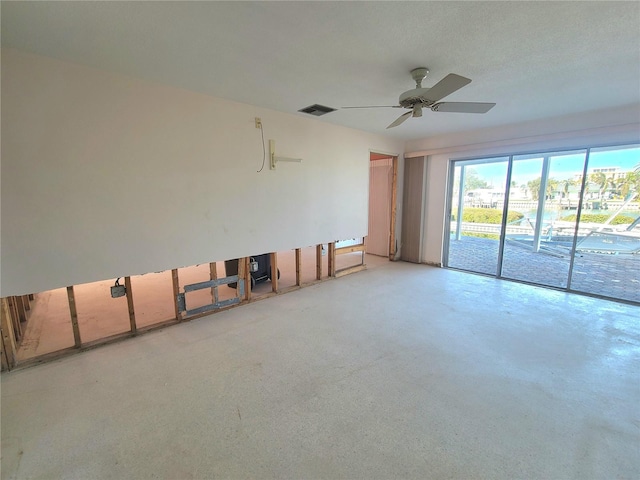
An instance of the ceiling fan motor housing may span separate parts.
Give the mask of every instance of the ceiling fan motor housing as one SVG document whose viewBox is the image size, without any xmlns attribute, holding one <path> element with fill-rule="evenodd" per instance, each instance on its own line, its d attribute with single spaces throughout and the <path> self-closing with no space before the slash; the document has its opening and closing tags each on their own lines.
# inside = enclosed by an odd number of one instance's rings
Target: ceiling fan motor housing
<svg viewBox="0 0 640 480">
<path fill-rule="evenodd" d="M 429 106 L 436 102 L 431 101 L 426 98 L 428 91 L 429 93 L 430 88 L 417 88 L 405 92 L 400 95 L 399 99 L 399 103 L 402 107 L 407 108 L 412 108 L 414 105 L 419 103 L 425 106 Z"/>
</svg>

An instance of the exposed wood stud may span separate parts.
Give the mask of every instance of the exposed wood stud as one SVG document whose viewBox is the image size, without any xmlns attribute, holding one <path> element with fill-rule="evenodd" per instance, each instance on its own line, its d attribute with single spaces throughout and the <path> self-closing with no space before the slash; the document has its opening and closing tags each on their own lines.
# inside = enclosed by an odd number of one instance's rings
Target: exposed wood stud
<svg viewBox="0 0 640 480">
<path fill-rule="evenodd" d="M 5 371 L 9 370 L 8 362 L 4 346 L 4 341 L 2 341 L 0 336 L 0 358 L 1 362 L 0 363 L 1 367 L 0 369 L 1 371 Z"/>
<path fill-rule="evenodd" d="M 247 289 L 250 289 L 250 275 L 251 274 L 247 275 L 248 271 L 247 265 L 248 261 L 247 257 L 243 257 L 238 259 L 237 273 L 238 275 L 238 281 L 236 284 L 236 296 L 240 298 L 240 301 L 242 301 L 240 290 L 242 284 L 244 286 L 245 294 L 246 299 L 246 295 Z"/>
<path fill-rule="evenodd" d="M 23 296 L 16 296 L 15 299 L 18 313 L 18 317 L 21 323 L 22 322 L 26 322 L 27 318 L 26 317 L 26 309 L 25 305 L 24 298 Z"/>
<path fill-rule="evenodd" d="M 317 245 L 316 248 L 316 280 L 320 280 L 322 276 L 322 245 Z"/>
<path fill-rule="evenodd" d="M 271 267 L 271 277 L 272 291 L 278 293 L 278 272 L 277 257 L 277 253 L 273 252 L 270 253 Z"/>
<path fill-rule="evenodd" d="M 135 316 L 133 297 L 131 282 L 129 275 L 125 279 L 125 285 L 126 293 L 130 323 L 131 333 L 137 333 L 137 328 Z"/>
<path fill-rule="evenodd" d="M 368 237 L 364 236 L 366 237 L 363 237 L 363 242 L 364 248 L 362 252 L 362 265 L 365 265 L 366 263 L 366 257 L 367 239 Z"/>
<path fill-rule="evenodd" d="M 246 301 L 250 301 L 252 296 L 251 280 L 250 263 L 250 257 L 246 257 L 245 260 L 245 271 L 244 269 L 246 282 L 245 284 L 246 288 L 245 289 L 245 297 Z"/>
<path fill-rule="evenodd" d="M 16 341 L 20 341 L 22 337 L 22 329 L 20 324 L 18 311 L 16 297 L 12 296 L 8 298 L 8 303 L 10 314 L 10 318 L 12 323 L 13 329 L 13 333 Z"/>
<path fill-rule="evenodd" d="M 328 244 L 328 275 L 331 277 L 335 277 L 336 268 L 335 267 L 335 257 L 336 253 L 335 244 L 336 243 L 332 242 Z"/>
<path fill-rule="evenodd" d="M 12 299 L 13 303 L 12 304 L 13 308 L 14 322 L 16 337 L 16 341 L 21 341 L 23 334 L 23 328 L 22 328 L 20 312 L 18 306 L 18 297 L 13 296 Z"/>
<path fill-rule="evenodd" d="M 8 298 L 1 298 L 1 321 L 0 325 L 3 357 L 3 366 L 6 361 L 6 367 L 9 371 L 16 363 L 16 355 L 17 349 L 16 344 L 15 333 L 13 330 L 13 325 Z"/>
<path fill-rule="evenodd" d="M 210 280 L 217 280 L 218 276 L 217 275 L 217 267 L 215 262 L 210 262 L 209 266 L 210 274 Z M 212 303 L 217 303 L 219 298 L 218 291 L 218 286 L 213 286 L 215 287 L 211 287 Z"/>
<path fill-rule="evenodd" d="M 301 278 L 302 258 L 301 249 L 296 247 L 295 252 L 295 256 L 296 278 L 296 285 L 299 286 L 301 285 Z"/>
<path fill-rule="evenodd" d="M 74 290 L 74 286 L 67 286 L 67 293 L 72 326 L 74 338 L 74 342 L 76 347 L 81 347 L 81 339 L 79 327 L 77 311 Z"/>
<path fill-rule="evenodd" d="M 398 162 L 398 157 L 396 156 L 392 158 L 392 177 L 391 206 L 391 211 L 389 253 L 389 260 L 394 260 L 396 252 L 396 234 L 395 236 L 396 224 L 397 200 L 396 201 L 397 193 Z"/>
<path fill-rule="evenodd" d="M 182 321 L 182 317 L 180 311 L 178 303 L 178 296 L 180 292 L 179 284 L 178 269 L 172 269 L 172 273 L 173 295 L 173 299 L 175 315 L 175 319 L 178 321 Z"/>
<path fill-rule="evenodd" d="M 25 310 L 28 311 L 31 309 L 30 304 L 30 300 L 29 295 L 23 295 L 23 302 Z"/>
<path fill-rule="evenodd" d="M 75 345 L 65 349 L 31 358 L 26 362 L 21 362 L 20 366 L 35 364 L 61 357 L 75 352 L 82 351 L 129 337 L 133 334 L 140 334 L 186 320 L 179 309 L 178 298 L 180 291 L 178 269 L 172 269 L 172 280 L 174 297 L 175 317 L 166 321 L 138 329 L 136 322 L 131 277 L 124 277 L 131 331 L 102 338 L 86 343 L 82 343 L 74 287 L 67 287 L 67 294 Z M 20 326 L 19 308 L 22 301 L 23 313 L 29 301 L 34 299 L 34 294 L 15 297 L 2 298 L 2 331 L 0 335 L 0 353 L 3 368 L 11 369 L 16 364 L 17 347 L 20 337 L 15 328 Z M 279 288 L 277 252 L 270 253 L 272 286 L 272 292 L 256 298 L 262 299 L 299 289 L 302 285 L 302 248 L 295 248 L 296 285 L 283 289 Z M 341 276 L 365 269 L 364 265 L 347 268 L 336 272 L 336 254 L 364 251 L 364 239 L 363 244 L 337 249 L 334 242 L 328 244 L 328 273 L 330 277 Z M 239 282 L 244 281 L 246 286 L 242 300 L 251 301 L 250 259 L 246 257 L 239 260 L 238 271 Z M 310 283 L 311 285 L 322 281 L 322 264 L 323 244 L 316 245 L 316 272 L 317 280 Z M 218 280 L 215 261 L 209 264 L 211 280 Z M 218 294 L 217 290 L 212 290 L 212 294 L 217 302 Z M 210 315 L 212 312 L 205 312 L 192 318 Z M 220 310 L 234 308 L 234 304 Z"/>
</svg>

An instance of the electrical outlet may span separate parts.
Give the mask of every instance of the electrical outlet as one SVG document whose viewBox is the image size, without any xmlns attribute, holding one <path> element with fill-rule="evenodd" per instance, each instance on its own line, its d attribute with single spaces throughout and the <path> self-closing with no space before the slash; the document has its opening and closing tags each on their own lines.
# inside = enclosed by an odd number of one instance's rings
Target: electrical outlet
<svg viewBox="0 0 640 480">
<path fill-rule="evenodd" d="M 255 118 L 255 127 L 259 129 L 262 128 L 262 123 L 260 118 L 256 117 Z"/>
</svg>

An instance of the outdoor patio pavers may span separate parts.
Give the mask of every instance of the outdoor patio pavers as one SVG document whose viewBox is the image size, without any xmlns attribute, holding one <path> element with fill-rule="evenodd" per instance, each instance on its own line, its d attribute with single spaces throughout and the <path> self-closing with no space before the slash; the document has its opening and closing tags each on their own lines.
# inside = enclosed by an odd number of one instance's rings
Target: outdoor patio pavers
<svg viewBox="0 0 640 480">
<path fill-rule="evenodd" d="M 633 254 L 619 254 L 585 253 L 578 252 L 575 259 L 571 285 L 571 290 L 594 294 L 615 299 L 640 303 L 640 256 Z M 505 244 L 502 277 L 553 287 L 566 288 L 570 262 L 569 248 L 554 248 L 552 252 L 543 251 L 536 253 L 528 246 L 509 241 Z M 461 240 L 450 239 L 448 267 L 492 275 L 496 275 L 499 242 L 496 240 L 464 236 Z"/>
</svg>

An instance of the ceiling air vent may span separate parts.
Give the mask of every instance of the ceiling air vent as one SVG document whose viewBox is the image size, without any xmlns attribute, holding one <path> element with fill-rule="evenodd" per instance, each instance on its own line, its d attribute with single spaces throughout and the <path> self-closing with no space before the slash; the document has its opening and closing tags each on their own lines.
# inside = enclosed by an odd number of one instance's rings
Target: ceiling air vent
<svg viewBox="0 0 640 480">
<path fill-rule="evenodd" d="M 315 104 L 301 109 L 300 108 L 299 112 L 305 113 L 316 116 L 321 116 L 334 111 L 337 109 L 317 104 Z"/>
</svg>

